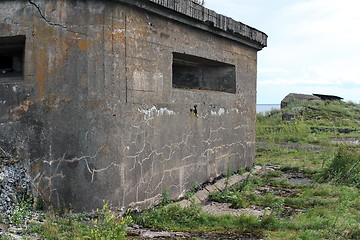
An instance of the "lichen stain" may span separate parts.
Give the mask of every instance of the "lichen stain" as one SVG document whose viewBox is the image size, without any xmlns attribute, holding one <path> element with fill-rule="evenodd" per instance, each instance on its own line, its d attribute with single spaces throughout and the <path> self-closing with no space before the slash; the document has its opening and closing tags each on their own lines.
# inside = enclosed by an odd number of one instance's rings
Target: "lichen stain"
<svg viewBox="0 0 360 240">
<path fill-rule="evenodd" d="M 88 49 L 88 41 L 85 39 L 86 40 L 82 39 L 78 39 L 77 42 L 77 46 L 78 46 L 80 50 L 84 51 Z"/>
<path fill-rule="evenodd" d="M 116 29 L 118 30 L 114 30 L 112 33 L 113 37 L 113 41 L 114 40 L 118 42 L 124 43 L 126 39 L 126 33 L 125 29 Z"/>
<path fill-rule="evenodd" d="M 34 175 L 34 177 L 38 175 L 40 172 L 40 164 L 38 161 L 34 163 L 31 165 L 31 173 L 33 177 Z"/>
<path fill-rule="evenodd" d="M 15 120 L 19 120 L 22 116 L 25 113 L 29 111 L 30 107 L 30 106 L 34 104 L 34 102 L 28 100 L 21 102 L 18 106 L 14 107 L 11 111 L 12 115 Z"/>
<path fill-rule="evenodd" d="M 79 79 L 79 82 L 81 86 L 85 88 L 88 84 L 87 80 L 88 82 L 88 75 L 87 74 L 83 74 Z"/>
<path fill-rule="evenodd" d="M 129 32 L 132 33 L 132 37 L 138 39 L 148 39 L 149 35 L 150 37 L 151 31 L 148 27 L 142 27 L 137 25 L 136 27 L 130 28 L 129 27 Z"/>
<path fill-rule="evenodd" d="M 49 112 L 52 112 L 59 111 L 59 108 L 64 106 L 65 105 L 69 104 L 72 100 L 71 98 L 66 98 L 62 99 L 57 96 L 53 94 L 50 94 L 50 95 L 46 97 L 45 101 L 44 101 L 47 108 L 48 108 Z"/>
<path fill-rule="evenodd" d="M 111 152 L 111 148 L 109 144 L 107 143 L 105 143 L 102 147 L 102 152 L 105 153 L 110 153 Z"/>
<path fill-rule="evenodd" d="M 88 100 L 88 102 L 87 107 L 88 105 L 89 110 L 93 110 L 103 107 L 105 104 L 105 102 L 101 100 L 91 99 L 92 100 Z"/>
</svg>

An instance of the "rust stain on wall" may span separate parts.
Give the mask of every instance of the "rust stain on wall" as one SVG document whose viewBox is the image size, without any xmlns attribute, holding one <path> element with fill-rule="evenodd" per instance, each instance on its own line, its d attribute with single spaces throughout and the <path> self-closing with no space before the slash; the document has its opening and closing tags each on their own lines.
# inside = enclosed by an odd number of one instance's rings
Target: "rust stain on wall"
<svg viewBox="0 0 360 240">
<path fill-rule="evenodd" d="M 83 51 L 87 50 L 88 48 L 88 41 L 86 40 L 81 39 L 77 40 L 77 46 Z"/>
<path fill-rule="evenodd" d="M 45 105 L 50 113 L 51 112 L 59 111 L 60 109 L 61 108 L 71 103 L 72 101 L 72 99 L 70 98 L 59 98 L 61 97 L 54 95 L 56 94 L 50 94 L 44 99 Z"/>
<path fill-rule="evenodd" d="M 18 105 L 19 106 L 14 107 L 11 111 L 14 120 L 20 120 L 24 113 L 28 112 L 31 106 L 32 105 L 35 103 L 29 100 L 27 100 L 22 102 Z"/>
<path fill-rule="evenodd" d="M 43 47 L 41 47 L 38 51 L 36 57 L 37 66 L 36 73 L 37 84 L 38 94 L 38 98 L 42 98 L 45 97 L 46 93 L 47 65 L 47 56 L 46 49 Z"/>
</svg>

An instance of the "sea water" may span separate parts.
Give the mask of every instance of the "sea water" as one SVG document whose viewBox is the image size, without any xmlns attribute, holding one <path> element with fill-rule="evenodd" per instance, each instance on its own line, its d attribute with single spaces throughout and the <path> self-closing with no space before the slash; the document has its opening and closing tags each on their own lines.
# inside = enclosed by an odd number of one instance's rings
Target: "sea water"
<svg viewBox="0 0 360 240">
<path fill-rule="evenodd" d="M 256 107 L 256 112 L 259 113 L 264 113 L 272 110 L 273 109 L 280 109 L 280 104 L 257 104 Z"/>
</svg>

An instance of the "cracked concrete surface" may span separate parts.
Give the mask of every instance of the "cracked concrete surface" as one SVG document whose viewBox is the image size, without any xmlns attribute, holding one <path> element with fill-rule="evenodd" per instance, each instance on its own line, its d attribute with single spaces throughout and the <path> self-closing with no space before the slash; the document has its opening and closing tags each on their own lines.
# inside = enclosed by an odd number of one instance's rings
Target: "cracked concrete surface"
<svg viewBox="0 0 360 240">
<path fill-rule="evenodd" d="M 183 10 L 167 9 L 150 1 L 76 1 L 15 0 L 11 1 L 0 1 L 0 44 L 10 36 L 25 36 L 24 70 L 21 79 L 8 79 L 0 76 L 0 147 L 17 159 L 28 163 L 34 191 L 46 206 L 84 211 L 101 207 L 104 199 L 116 207 L 131 206 L 145 207 L 157 202 L 161 197 L 163 191 L 168 190 L 171 198 L 176 198 L 182 195 L 196 183 L 201 183 L 246 166 L 253 165 L 255 146 L 254 126 L 255 122 L 256 74 L 257 51 L 266 45 L 263 38 L 257 42 L 225 31 L 221 28 L 216 29 L 182 14 Z M 172 64 L 174 51 L 236 66 L 236 93 L 177 89 L 172 87 Z M 197 114 L 191 111 L 196 104 Z"/>
<path fill-rule="evenodd" d="M 39 6 L 34 2 L 30 0 L 27 1 L 37 9 L 39 14 L 40 14 L 41 18 L 45 20 L 45 22 L 52 26 L 59 27 L 63 28 L 64 29 L 67 31 L 77 34 L 79 34 L 87 36 L 87 34 L 79 32 L 74 31 L 69 29 L 70 28 L 66 26 L 61 24 L 52 22 L 46 18 Z"/>
</svg>

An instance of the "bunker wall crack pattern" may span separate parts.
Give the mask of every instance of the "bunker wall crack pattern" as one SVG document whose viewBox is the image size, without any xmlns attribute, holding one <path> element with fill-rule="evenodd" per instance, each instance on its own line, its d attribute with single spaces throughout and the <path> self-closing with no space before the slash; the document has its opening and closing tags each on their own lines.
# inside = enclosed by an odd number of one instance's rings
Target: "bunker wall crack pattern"
<svg viewBox="0 0 360 240">
<path fill-rule="evenodd" d="M 181 134 L 181 140 L 171 143 L 167 143 L 162 146 L 154 146 L 152 139 L 155 126 L 156 117 L 174 117 L 179 114 L 172 110 L 167 109 L 159 110 L 154 106 L 148 110 L 138 110 L 143 117 L 137 124 L 131 126 L 131 143 L 124 148 L 124 156 L 129 167 L 126 174 L 132 175 L 139 171 L 135 189 L 130 183 L 124 190 L 124 194 L 129 194 L 135 190 L 136 200 L 139 203 L 144 202 L 139 197 L 141 193 L 145 193 L 149 199 L 160 198 L 165 185 L 167 190 L 172 188 L 182 190 L 191 185 L 191 180 L 197 169 L 206 168 L 209 163 L 214 164 L 227 158 L 234 158 L 244 159 L 247 155 L 247 146 L 252 142 L 239 140 L 226 143 L 227 141 L 220 136 L 232 131 L 232 134 L 241 133 L 246 126 L 242 125 L 226 127 L 222 126 L 210 129 L 208 138 L 203 140 L 199 146 L 205 147 L 199 157 L 204 160 L 195 159 L 196 155 L 191 145 L 191 139 L 194 137 L 195 133 L 189 129 L 185 129 Z M 167 175 L 177 177 L 182 168 L 184 172 L 183 181 L 172 184 L 166 183 Z M 184 170 L 192 168 L 191 172 Z M 222 114 L 229 114 L 228 110 Z M 173 162 L 167 165 L 167 161 Z M 156 165 L 159 169 L 154 169 Z M 185 151 L 180 151 L 184 149 L 188 149 Z"/>
<path fill-rule="evenodd" d="M 64 29 L 69 32 L 81 35 L 89 36 L 88 34 L 81 32 L 74 31 L 69 29 L 70 28 L 66 26 L 61 24 L 52 22 L 45 17 L 45 16 L 38 5 L 37 4 L 30 0 L 27 1 L 36 8 L 40 15 L 42 19 L 44 19 L 46 23 L 52 26 L 59 27 Z"/>
<path fill-rule="evenodd" d="M 90 167 L 89 160 L 93 160 L 96 161 L 98 154 L 102 151 L 104 147 L 100 147 L 94 155 L 90 155 L 78 157 L 75 157 L 71 159 L 65 159 L 66 151 L 63 155 L 63 157 L 55 160 L 50 159 L 42 161 L 50 166 L 56 163 L 56 166 L 50 175 L 43 172 L 34 178 L 33 182 L 42 182 L 45 187 L 41 187 L 41 190 L 37 185 L 39 184 L 33 184 L 39 194 L 43 197 L 46 196 L 41 192 L 48 192 L 47 200 L 50 201 L 53 197 L 54 192 L 58 195 L 57 190 L 53 183 L 54 179 L 59 178 L 65 178 L 65 177 L 61 170 L 61 165 L 65 163 L 73 163 L 83 161 L 85 162 L 86 169 L 88 170 L 91 175 L 91 182 L 95 181 L 94 180 L 94 174 L 99 173 L 109 170 L 112 166 L 118 167 L 119 165 L 114 162 L 112 162 L 105 167 L 98 169 Z"/>
<path fill-rule="evenodd" d="M 129 196 L 134 196 L 133 202 L 140 203 L 160 200 L 163 189 L 171 189 L 178 197 L 184 194 L 186 190 L 194 184 L 194 180 L 200 172 L 213 175 L 220 174 L 227 170 L 227 164 L 235 159 L 244 160 L 248 155 L 247 149 L 252 142 L 237 138 L 230 140 L 223 136 L 234 135 L 241 135 L 246 125 L 231 124 L 227 126 L 220 121 L 220 125 L 212 124 L 205 138 L 200 141 L 195 147 L 194 143 L 197 134 L 192 128 L 186 128 L 177 136 L 172 136 L 161 144 L 154 140 L 155 132 L 159 122 L 159 118 L 178 118 L 180 113 L 170 110 L 159 110 L 152 108 L 151 112 L 143 111 L 138 111 L 133 118 L 133 123 L 127 132 L 128 145 L 123 146 L 122 160 L 118 163 L 113 161 L 100 168 L 93 167 L 90 162 L 97 159 L 104 146 L 100 147 L 94 154 L 65 159 L 66 153 L 59 159 L 44 160 L 44 163 L 50 166 L 51 172 L 44 172 L 35 177 L 36 181 L 42 182 L 42 191 L 46 193 L 48 200 L 59 198 L 54 180 L 65 177 L 62 171 L 63 164 L 70 163 L 82 162 L 91 176 L 91 182 L 96 181 L 95 174 L 102 174 L 109 170 L 116 168 L 125 175 L 120 177 L 128 180 L 123 182 L 121 187 L 123 192 L 122 201 L 123 207 L 129 203 Z M 218 116 L 212 116 L 213 120 L 217 121 Z M 222 165 L 222 170 L 217 168 Z M 99 161 L 95 166 L 99 167 Z M 230 113 L 226 112 L 223 117 Z"/>
</svg>

